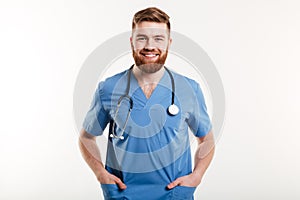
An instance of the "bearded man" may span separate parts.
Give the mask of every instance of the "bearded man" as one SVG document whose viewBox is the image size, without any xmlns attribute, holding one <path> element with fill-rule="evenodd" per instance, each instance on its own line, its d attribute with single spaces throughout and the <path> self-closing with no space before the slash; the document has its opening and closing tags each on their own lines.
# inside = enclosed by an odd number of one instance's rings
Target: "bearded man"
<svg viewBox="0 0 300 200">
<path fill-rule="evenodd" d="M 135 13 L 132 23 L 132 34 L 130 38 L 132 53 L 135 63 L 129 69 L 112 76 L 99 84 L 89 111 L 87 112 L 80 135 L 79 144 L 83 157 L 94 173 L 101 185 L 103 193 L 105 199 L 158 200 L 174 200 L 179 199 L 190 200 L 195 199 L 193 195 L 213 157 L 214 151 L 214 146 L 211 121 L 208 115 L 202 91 L 198 83 L 165 67 L 165 63 L 171 43 L 171 28 L 168 15 L 158 8 L 150 7 Z M 102 163 L 100 156 L 100 151 L 96 143 L 96 137 L 101 135 L 109 123 L 109 131 L 107 148 L 106 163 Z M 188 130 L 192 131 L 198 142 L 198 147 L 194 156 L 194 166 L 192 166 L 192 160 Z"/>
</svg>

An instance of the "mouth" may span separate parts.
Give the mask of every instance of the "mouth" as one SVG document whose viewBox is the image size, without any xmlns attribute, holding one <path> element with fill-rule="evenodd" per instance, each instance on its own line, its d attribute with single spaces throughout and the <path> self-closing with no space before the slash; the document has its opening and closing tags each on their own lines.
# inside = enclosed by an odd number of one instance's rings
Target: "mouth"
<svg viewBox="0 0 300 200">
<path fill-rule="evenodd" d="M 158 57 L 160 55 L 157 53 L 140 53 L 141 55 L 147 59 L 154 59 Z"/>
</svg>

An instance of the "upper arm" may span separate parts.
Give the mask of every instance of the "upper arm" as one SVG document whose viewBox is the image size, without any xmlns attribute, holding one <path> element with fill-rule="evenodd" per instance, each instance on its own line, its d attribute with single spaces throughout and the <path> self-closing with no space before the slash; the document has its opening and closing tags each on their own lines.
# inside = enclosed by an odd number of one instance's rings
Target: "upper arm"
<svg viewBox="0 0 300 200">
<path fill-rule="evenodd" d="M 103 89 L 103 82 L 99 83 L 98 87 L 94 95 L 90 108 L 85 117 L 83 124 L 83 129 L 90 134 L 95 136 L 102 135 L 103 132 L 107 125 L 109 121 L 109 115 L 108 111 L 104 108 L 104 105 L 102 101 L 102 97 L 105 95 Z"/>
<path fill-rule="evenodd" d="M 200 87 L 196 82 L 192 82 L 192 86 L 194 89 L 194 97 L 192 97 L 196 100 L 194 102 L 191 106 L 192 106 L 191 111 L 189 114 L 188 124 L 195 136 L 201 138 L 208 134 L 211 131 L 212 127 L 211 121 L 207 111 L 207 109 L 205 101 L 204 96 Z"/>
</svg>

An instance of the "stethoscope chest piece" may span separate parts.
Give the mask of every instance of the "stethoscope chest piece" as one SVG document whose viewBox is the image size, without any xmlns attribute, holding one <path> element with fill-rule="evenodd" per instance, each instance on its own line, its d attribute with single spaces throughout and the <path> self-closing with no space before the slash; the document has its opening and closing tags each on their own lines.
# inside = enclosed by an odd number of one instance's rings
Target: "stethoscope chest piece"
<svg viewBox="0 0 300 200">
<path fill-rule="evenodd" d="M 173 116 L 178 114 L 179 113 L 179 109 L 178 106 L 174 105 L 176 104 L 171 104 L 168 108 L 168 112 L 170 115 L 174 115 Z"/>
</svg>

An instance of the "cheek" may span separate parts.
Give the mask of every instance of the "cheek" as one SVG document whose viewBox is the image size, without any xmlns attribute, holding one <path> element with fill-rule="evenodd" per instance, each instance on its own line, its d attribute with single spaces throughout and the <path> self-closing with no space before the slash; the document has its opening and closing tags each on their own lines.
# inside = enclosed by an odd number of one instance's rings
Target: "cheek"
<svg viewBox="0 0 300 200">
<path fill-rule="evenodd" d="M 143 48 L 133 45 L 132 46 L 132 50 L 136 52 L 134 53 L 139 53 L 142 49 L 143 51 Z"/>
<path fill-rule="evenodd" d="M 138 50 L 140 50 L 144 48 L 145 46 L 146 45 L 142 43 L 144 42 L 133 42 L 132 44 L 132 48 L 137 51 Z"/>
<path fill-rule="evenodd" d="M 168 49 L 168 45 L 162 45 L 160 46 L 159 46 L 158 50 L 163 53 L 167 51 Z"/>
</svg>

